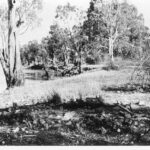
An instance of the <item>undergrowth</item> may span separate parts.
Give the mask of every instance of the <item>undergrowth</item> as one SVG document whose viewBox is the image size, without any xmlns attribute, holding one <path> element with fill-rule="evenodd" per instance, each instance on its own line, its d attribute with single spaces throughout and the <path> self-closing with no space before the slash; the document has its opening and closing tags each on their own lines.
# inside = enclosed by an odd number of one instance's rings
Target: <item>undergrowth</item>
<svg viewBox="0 0 150 150">
<path fill-rule="evenodd" d="M 0 121 L 0 144 L 3 145 L 68 145 L 133 145 L 150 144 L 150 140 L 148 139 L 150 128 L 149 113 L 149 109 L 142 109 L 132 110 L 135 115 L 131 115 L 127 112 L 121 109 L 116 105 L 112 105 L 104 103 L 103 97 L 89 98 L 85 99 L 87 100 L 79 99 L 70 101 L 65 103 L 57 103 L 56 97 L 59 99 L 59 96 L 54 95 L 56 103 L 50 103 L 50 99 L 45 102 L 34 105 L 28 106 L 22 106 L 20 107 L 15 104 L 12 108 L 1 110 Z M 145 118 L 141 119 L 143 115 Z M 141 116 L 140 120 L 137 119 Z"/>
</svg>

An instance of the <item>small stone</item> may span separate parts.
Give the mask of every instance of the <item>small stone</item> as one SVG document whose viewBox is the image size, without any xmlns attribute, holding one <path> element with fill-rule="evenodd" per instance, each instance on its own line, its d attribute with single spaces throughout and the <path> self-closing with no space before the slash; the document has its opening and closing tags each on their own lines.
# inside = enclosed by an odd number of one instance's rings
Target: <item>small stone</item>
<svg viewBox="0 0 150 150">
<path fill-rule="evenodd" d="M 18 133 L 20 129 L 19 128 L 20 127 L 15 128 L 13 131 L 14 133 Z"/>
<path fill-rule="evenodd" d="M 142 123 L 141 122 L 140 127 L 144 127 L 146 125 Z"/>
<path fill-rule="evenodd" d="M 136 126 L 138 126 L 139 122 L 138 124 L 138 121 L 135 121 L 134 124 Z"/>
<path fill-rule="evenodd" d="M 5 141 L 2 141 L 3 146 L 5 143 Z"/>
<path fill-rule="evenodd" d="M 72 120 L 74 117 L 75 116 L 75 112 L 67 112 L 64 116 L 63 120 L 67 120 L 65 121 L 69 120 Z"/>
<path fill-rule="evenodd" d="M 61 120 L 58 120 L 58 123 L 61 123 Z"/>
<path fill-rule="evenodd" d="M 47 122 L 45 125 L 46 130 L 50 129 L 49 128 L 49 126 Z"/>
<path fill-rule="evenodd" d="M 61 119 L 63 117 L 59 115 L 58 114 L 56 118 L 59 119 Z"/>
<path fill-rule="evenodd" d="M 40 123 L 43 125 L 46 123 L 44 119 L 40 119 Z"/>
<path fill-rule="evenodd" d="M 127 113 L 125 115 L 126 118 L 131 118 L 131 115 Z"/>
<path fill-rule="evenodd" d="M 135 126 L 131 126 L 131 131 L 135 133 L 138 133 L 139 132 L 139 128 Z"/>
<path fill-rule="evenodd" d="M 69 126 L 72 125 L 72 122 L 70 121 L 65 124 Z"/>
<path fill-rule="evenodd" d="M 30 131 L 25 131 L 26 134 L 30 133 L 28 132 Z"/>
<path fill-rule="evenodd" d="M 38 121 L 36 120 L 34 120 L 33 123 L 35 125 L 37 125 Z"/>
<path fill-rule="evenodd" d="M 117 131 L 119 133 L 122 131 L 118 128 Z"/>
<path fill-rule="evenodd" d="M 132 142 L 131 140 L 131 144 L 134 144 L 133 140 Z"/>
<path fill-rule="evenodd" d="M 101 131 L 103 135 L 107 133 L 107 130 L 103 127 L 102 126 Z"/>
<path fill-rule="evenodd" d="M 26 128 L 24 128 L 20 129 L 24 132 L 25 132 Z"/>
</svg>

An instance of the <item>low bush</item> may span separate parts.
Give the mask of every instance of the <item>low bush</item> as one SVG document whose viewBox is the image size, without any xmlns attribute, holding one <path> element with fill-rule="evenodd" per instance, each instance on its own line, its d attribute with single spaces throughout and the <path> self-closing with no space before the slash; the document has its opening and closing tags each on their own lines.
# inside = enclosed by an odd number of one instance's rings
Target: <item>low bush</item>
<svg viewBox="0 0 150 150">
<path fill-rule="evenodd" d="M 87 64 L 92 65 L 97 64 L 101 61 L 99 56 L 88 56 L 85 60 Z"/>
<path fill-rule="evenodd" d="M 107 66 L 102 67 L 102 69 L 107 71 L 112 70 L 119 70 L 119 66 L 116 65 L 112 62 L 110 62 L 105 65 Z"/>
<path fill-rule="evenodd" d="M 42 65 L 34 65 L 28 68 L 29 69 L 36 70 L 40 70 L 44 68 L 44 66 Z"/>
</svg>

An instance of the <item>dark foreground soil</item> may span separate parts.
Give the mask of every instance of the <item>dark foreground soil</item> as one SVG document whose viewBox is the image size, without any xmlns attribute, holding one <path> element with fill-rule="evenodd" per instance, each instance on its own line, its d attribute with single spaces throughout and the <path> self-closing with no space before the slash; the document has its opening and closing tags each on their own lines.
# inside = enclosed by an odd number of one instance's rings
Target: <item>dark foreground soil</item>
<svg viewBox="0 0 150 150">
<path fill-rule="evenodd" d="M 18 107 L 15 103 L 13 108 L 6 109 L 0 111 L 0 144 L 3 145 L 67 145 L 131 145 L 150 145 L 150 108 L 142 108 L 135 110 L 130 109 L 126 106 L 121 107 L 118 105 L 112 105 L 104 104 L 100 98 L 97 98 L 89 101 L 85 102 L 81 100 L 77 100 L 77 102 L 71 102 L 64 104 L 60 104 L 56 105 L 49 103 L 38 104 L 33 106 L 28 106 Z"/>
</svg>

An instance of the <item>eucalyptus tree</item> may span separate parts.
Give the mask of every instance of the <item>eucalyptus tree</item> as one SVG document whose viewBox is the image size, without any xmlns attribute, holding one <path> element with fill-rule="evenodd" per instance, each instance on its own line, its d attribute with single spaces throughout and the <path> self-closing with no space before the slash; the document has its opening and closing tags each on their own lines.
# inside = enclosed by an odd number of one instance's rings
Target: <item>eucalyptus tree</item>
<svg viewBox="0 0 150 150">
<path fill-rule="evenodd" d="M 61 25 L 60 31 L 62 36 L 64 37 L 62 43 L 64 50 L 63 54 L 64 52 L 67 61 L 68 63 L 68 58 L 67 58 L 70 51 L 73 50 L 73 53 L 74 51 L 76 57 L 75 61 L 78 61 L 79 73 L 81 73 L 81 63 L 82 53 L 85 46 L 85 42 L 84 42 L 86 38 L 85 37 L 83 33 L 83 25 L 85 18 L 86 20 L 86 15 L 85 11 L 84 11 L 80 9 L 75 6 L 72 6 L 72 5 L 68 3 L 67 5 L 62 6 L 58 6 L 56 10 L 56 16 L 55 21 L 60 27 Z"/>
<path fill-rule="evenodd" d="M 2 42 L 6 44 L 5 45 L 1 51 L 0 59 L 4 72 L 6 79 L 7 87 L 10 88 L 8 87 L 18 86 L 24 83 L 24 77 L 22 69 L 21 61 L 20 57 L 20 53 L 18 41 L 18 34 L 22 34 L 23 33 L 33 25 L 36 20 L 37 23 L 38 18 L 37 11 L 41 9 L 42 7 L 42 1 L 40 0 L 7 0 L 8 7 L 4 10 L 8 12 L 6 13 L 5 11 L 6 17 L 5 15 L 6 22 L 7 22 L 5 27 L 6 31 L 5 32 L 6 38 L 4 42 Z M 2 22 L 0 23 L 1 25 L 2 23 Z"/>
<path fill-rule="evenodd" d="M 120 52 L 124 52 L 124 50 L 128 51 L 132 53 L 135 53 L 131 51 L 136 48 L 136 50 L 140 48 L 142 43 L 142 40 L 144 40 L 147 31 L 145 25 L 144 27 L 144 22 L 143 15 L 139 15 L 138 11 L 134 5 L 130 5 L 125 1 L 121 2 L 116 0 L 106 1 L 108 0 L 92 0 L 90 4 L 90 6 L 87 13 L 88 18 L 84 23 L 84 30 L 87 36 L 88 35 L 92 40 L 92 44 L 95 42 L 98 49 L 104 50 L 109 52 L 109 55 L 112 62 L 114 61 L 114 51 Z"/>
</svg>

